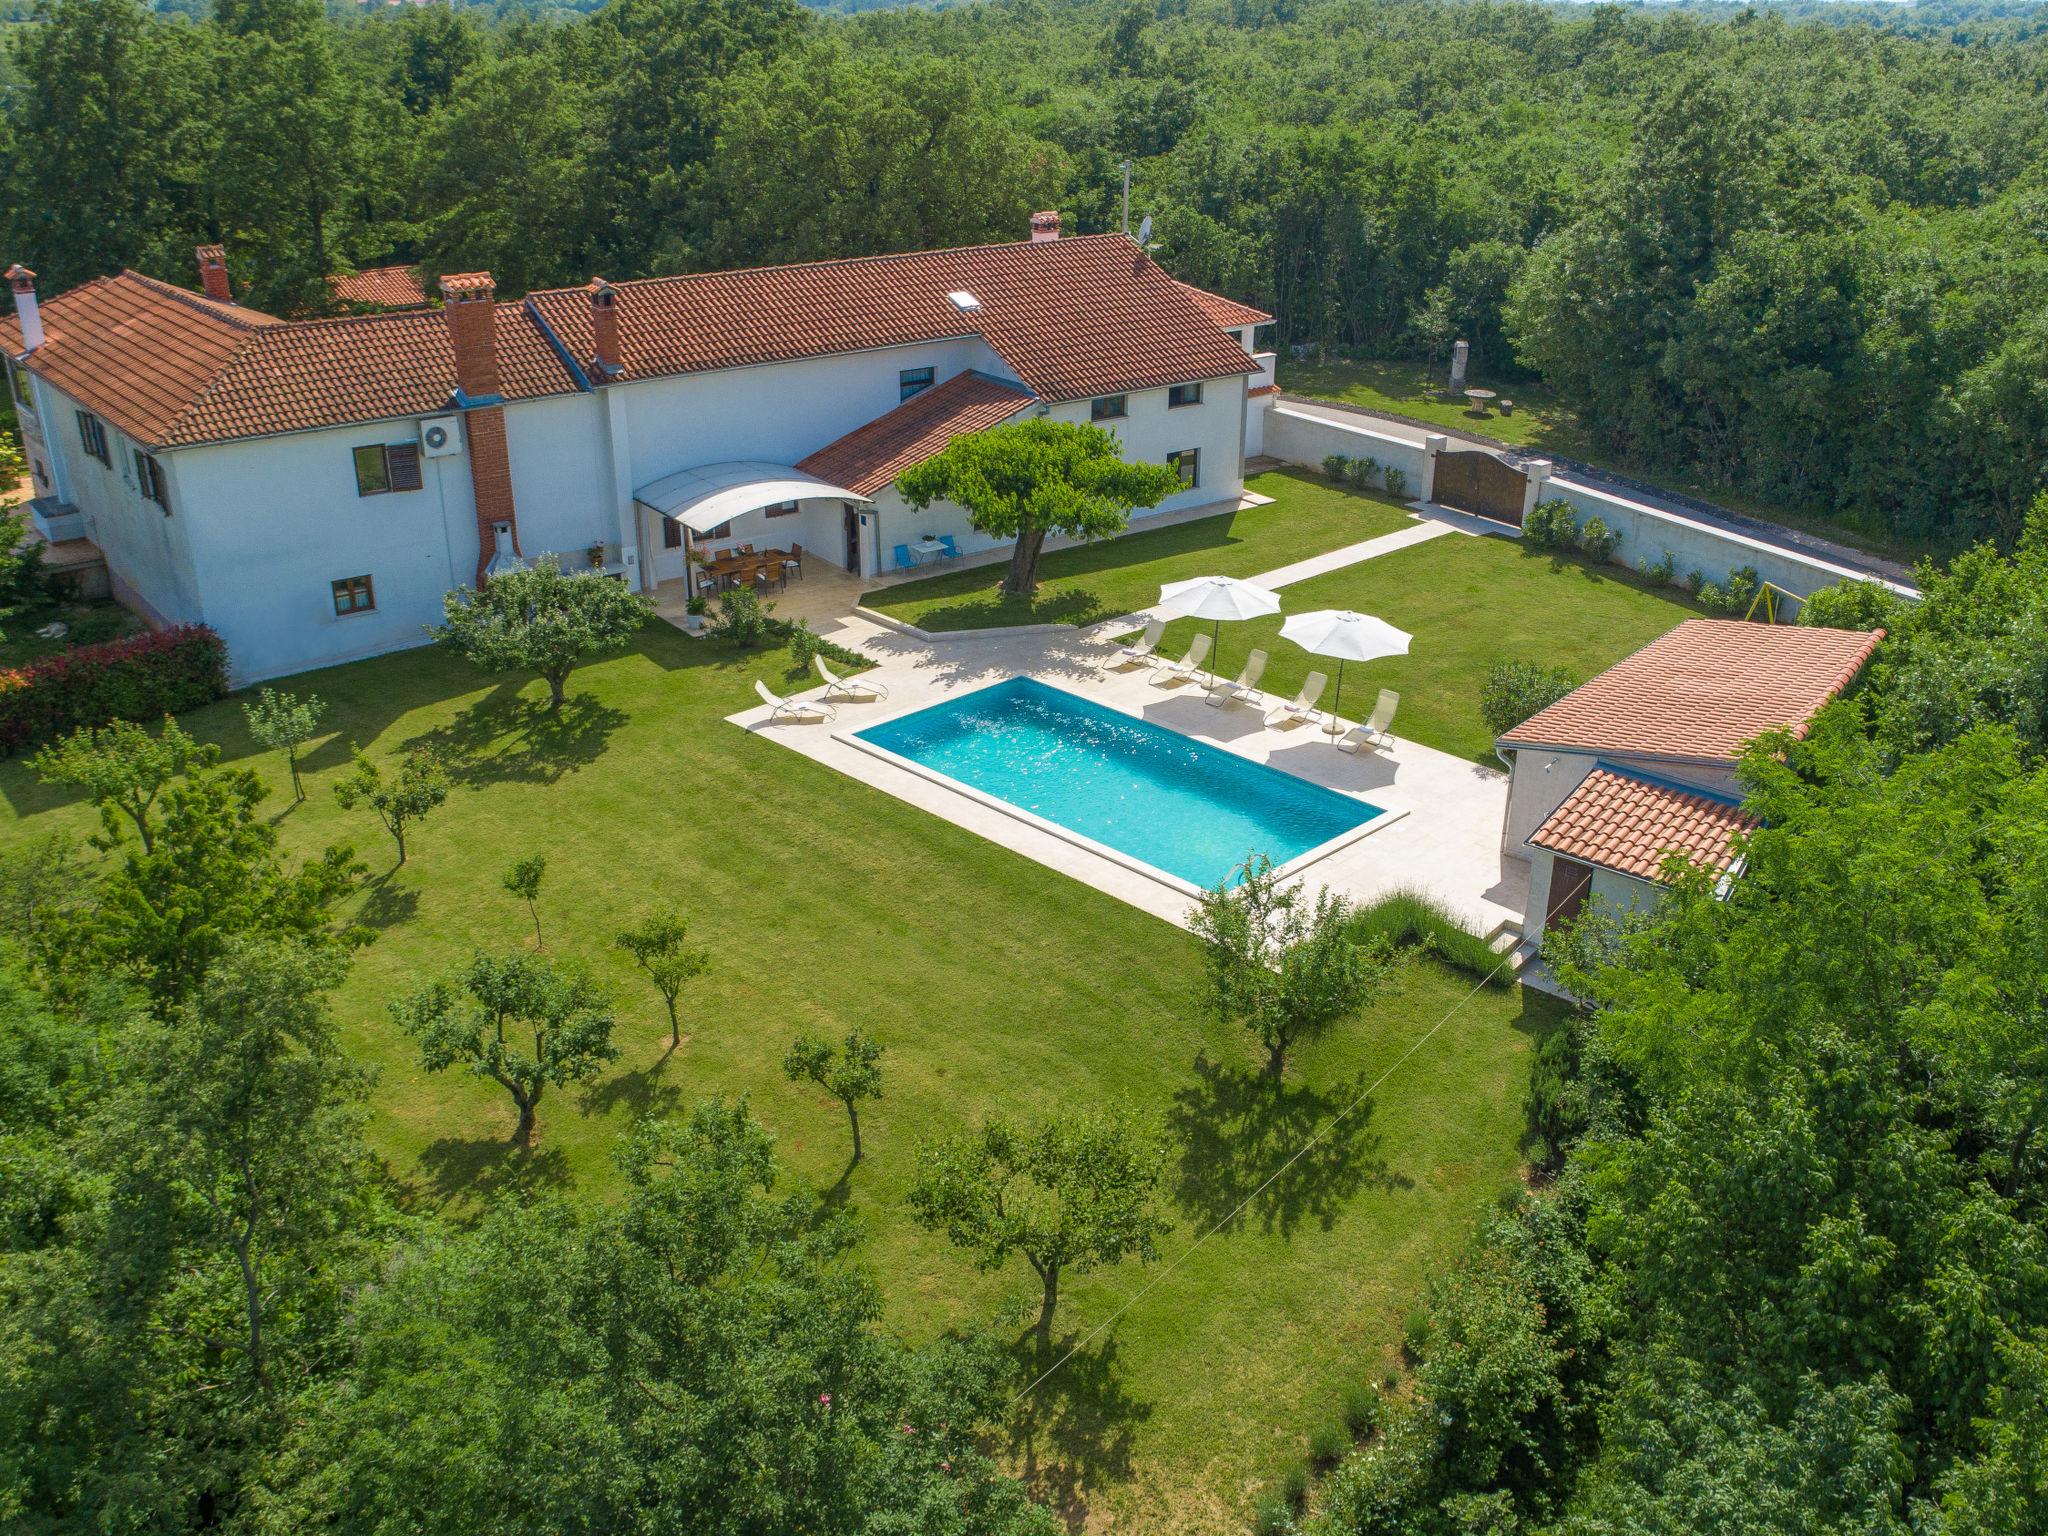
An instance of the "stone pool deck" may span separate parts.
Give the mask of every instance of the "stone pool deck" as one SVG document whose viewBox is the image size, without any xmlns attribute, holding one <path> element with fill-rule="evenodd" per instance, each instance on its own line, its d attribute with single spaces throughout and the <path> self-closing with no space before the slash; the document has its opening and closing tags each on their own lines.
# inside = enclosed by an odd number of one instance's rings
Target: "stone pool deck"
<svg viewBox="0 0 2048 1536">
<path fill-rule="evenodd" d="M 1402 888 L 1435 894 L 1482 934 L 1519 922 L 1526 892 L 1527 864 L 1501 855 L 1500 841 L 1509 784 L 1505 773 L 1398 738 L 1389 748 L 1346 755 L 1315 725 L 1268 726 L 1264 717 L 1279 704 L 1210 706 L 1199 683 L 1162 684 L 1152 668 L 1105 669 L 1127 624 L 1118 621 L 1081 631 L 924 641 L 854 619 L 837 628 L 832 639 L 858 648 L 878 664 L 862 676 L 889 689 L 887 701 L 842 703 L 833 724 L 768 723 L 766 706 L 727 717 L 736 724 L 1173 923 L 1185 926 L 1190 902 L 1185 891 L 886 761 L 843 739 L 846 734 L 1010 677 L 1026 675 L 1403 815 L 1306 867 L 1300 878 L 1361 903 Z M 819 699 L 820 687 L 791 696 Z"/>
</svg>

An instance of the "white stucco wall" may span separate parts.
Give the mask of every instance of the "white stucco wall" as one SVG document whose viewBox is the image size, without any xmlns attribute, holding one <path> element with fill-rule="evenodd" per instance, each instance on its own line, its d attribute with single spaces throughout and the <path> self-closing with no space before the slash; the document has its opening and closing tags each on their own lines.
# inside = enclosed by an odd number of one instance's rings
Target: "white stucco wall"
<svg viewBox="0 0 2048 1536">
<path fill-rule="evenodd" d="M 190 548 L 194 503 L 181 484 L 175 455 L 159 455 L 170 494 L 171 516 L 141 495 L 134 472 L 135 443 L 102 417 L 111 464 L 105 465 L 84 450 L 76 415 L 81 404 L 41 379 L 30 378 L 55 495 L 80 509 L 85 533 L 102 551 L 115 592 L 152 623 L 192 622 L 204 617 L 200 586 Z"/>
<path fill-rule="evenodd" d="M 1661 897 L 1661 887 L 1611 870 L 1596 868 L 1589 888 L 1588 901 L 1599 900 L 1614 910 L 1624 913 L 1654 905 Z M 1545 930 L 1545 918 L 1556 868 L 1555 856 L 1548 849 L 1529 849 L 1530 871 L 1527 902 L 1522 925 L 1525 938 L 1539 941 Z"/>
</svg>

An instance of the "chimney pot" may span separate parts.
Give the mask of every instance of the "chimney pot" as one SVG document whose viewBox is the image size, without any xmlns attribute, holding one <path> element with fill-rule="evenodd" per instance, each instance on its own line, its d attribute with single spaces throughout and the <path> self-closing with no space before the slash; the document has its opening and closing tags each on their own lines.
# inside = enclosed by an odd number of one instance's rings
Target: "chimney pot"
<svg viewBox="0 0 2048 1536">
<path fill-rule="evenodd" d="M 35 351 L 45 340 L 35 286 L 35 273 L 20 263 L 16 263 L 9 267 L 6 274 L 15 298 L 15 306 L 21 330 L 24 353 Z"/>
<path fill-rule="evenodd" d="M 224 247 L 218 244 L 196 246 L 195 251 L 204 293 L 210 299 L 227 305 L 234 302 L 227 271 Z"/>
<path fill-rule="evenodd" d="M 622 371 L 622 357 L 615 288 L 601 277 L 593 277 L 587 287 L 591 302 L 591 318 L 594 340 L 594 365 L 597 372 L 607 379 L 615 377 Z"/>
<path fill-rule="evenodd" d="M 1030 239 L 1033 244 L 1059 240 L 1061 233 L 1061 216 L 1056 210 L 1045 210 L 1033 214 L 1030 219 Z"/>
<path fill-rule="evenodd" d="M 439 285 L 445 302 L 444 313 L 453 349 L 458 389 L 464 405 L 494 401 L 501 393 L 496 353 L 494 280 L 489 272 L 443 275 Z"/>
</svg>

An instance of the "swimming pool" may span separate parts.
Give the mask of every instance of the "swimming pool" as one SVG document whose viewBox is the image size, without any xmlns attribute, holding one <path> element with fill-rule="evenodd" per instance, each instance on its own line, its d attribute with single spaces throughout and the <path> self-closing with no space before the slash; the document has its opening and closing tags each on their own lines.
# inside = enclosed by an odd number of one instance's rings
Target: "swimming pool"
<svg viewBox="0 0 2048 1536">
<path fill-rule="evenodd" d="M 1383 809 L 1028 678 L 1014 678 L 854 733 L 863 742 L 1200 888 L 1212 888 L 1257 851 L 1281 866 L 1385 816 Z"/>
</svg>

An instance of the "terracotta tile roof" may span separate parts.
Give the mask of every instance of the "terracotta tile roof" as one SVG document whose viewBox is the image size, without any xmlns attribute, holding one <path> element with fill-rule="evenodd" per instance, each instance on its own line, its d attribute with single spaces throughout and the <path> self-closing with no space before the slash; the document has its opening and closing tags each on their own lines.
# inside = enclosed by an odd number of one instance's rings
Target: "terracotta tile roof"
<svg viewBox="0 0 2048 1536">
<path fill-rule="evenodd" d="M 891 483 L 900 472 L 941 452 L 953 439 L 1002 423 L 1032 402 L 1033 397 L 1021 387 L 971 370 L 923 391 L 892 410 L 845 435 L 797 463 L 796 468 L 866 496 Z"/>
<path fill-rule="evenodd" d="M 213 301 L 130 271 L 58 295 L 41 306 L 46 339 L 29 360 L 31 369 L 144 445 L 172 447 L 433 412 L 447 407 L 456 379 L 445 317 L 431 310 L 294 323 Z M 578 387 L 532 316 L 519 306 L 500 306 L 496 311 L 500 370 L 508 399 L 571 392 Z M 21 337 L 13 316 L 0 323 L 0 343 L 18 355 Z"/>
<path fill-rule="evenodd" d="M 1801 731 L 1820 708 L 1855 677 L 1884 633 L 1761 624 L 1736 620 L 1689 619 L 1502 736 L 1502 746 L 1545 747 L 1721 762 L 1733 761 L 1747 742 L 1766 731 L 1787 726 Z"/>
<path fill-rule="evenodd" d="M 1183 282 L 1178 284 L 1192 301 L 1221 328 L 1233 329 L 1270 322 L 1274 317 L 1269 313 Z"/>
<path fill-rule="evenodd" d="M 385 309 L 425 307 L 428 300 L 419 280 L 417 269 L 406 265 L 390 265 L 347 274 L 334 274 L 327 278 L 328 287 L 336 299 L 346 304 Z"/>
<path fill-rule="evenodd" d="M 1257 398 L 1279 393 L 1281 387 L 1276 383 L 1256 386 L 1247 391 L 1250 397 Z"/>
<path fill-rule="evenodd" d="M 862 258 L 615 283 L 626 381 L 980 334 L 1040 399 L 1062 401 L 1252 372 L 1254 364 L 1172 278 L 1120 234 Z M 529 297 L 572 356 L 586 360 L 594 350 L 586 288 L 538 292 Z M 979 307 L 964 311 L 948 298 L 956 290 L 974 295 Z"/>
<path fill-rule="evenodd" d="M 1733 839 L 1759 825 L 1757 819 L 1727 801 L 1606 768 L 1595 768 L 1527 839 L 1531 845 L 1647 880 L 1656 879 L 1666 855 L 1677 852 L 1719 873 L 1734 861 Z"/>
</svg>

